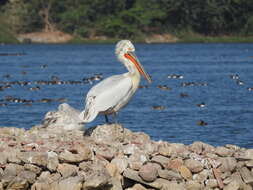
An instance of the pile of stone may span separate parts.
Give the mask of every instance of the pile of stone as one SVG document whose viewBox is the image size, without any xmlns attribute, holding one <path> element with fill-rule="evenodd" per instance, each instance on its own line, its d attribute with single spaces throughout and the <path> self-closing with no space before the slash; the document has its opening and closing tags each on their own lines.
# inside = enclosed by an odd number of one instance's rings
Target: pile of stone
<svg viewBox="0 0 253 190">
<path fill-rule="evenodd" d="M 47 122 L 47 126 L 42 125 L 34 127 L 29 130 L 14 128 L 0 128 L 0 190 L 4 189 L 23 190 L 29 189 L 38 190 L 127 190 L 182 190 L 186 189 L 191 190 L 213 189 L 238 190 L 251 190 L 253 186 L 253 149 L 247 149 L 232 145 L 227 145 L 223 147 L 216 147 L 200 142 L 196 142 L 190 145 L 171 143 L 162 141 L 156 142 L 150 139 L 149 135 L 139 132 L 133 132 L 118 125 L 114 124 L 97 126 L 86 131 L 74 130 L 63 130 L 63 126 L 55 127 L 50 127 Z"/>
</svg>

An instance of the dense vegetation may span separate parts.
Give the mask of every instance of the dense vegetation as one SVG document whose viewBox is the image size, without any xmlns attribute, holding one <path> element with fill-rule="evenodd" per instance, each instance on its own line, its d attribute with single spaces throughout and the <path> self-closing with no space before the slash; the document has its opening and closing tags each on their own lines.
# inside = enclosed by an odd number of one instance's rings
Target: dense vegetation
<svg viewBox="0 0 253 190">
<path fill-rule="evenodd" d="M 0 4 L 0 18 L 5 21 L 12 31 L 16 33 L 22 33 L 38 31 L 50 31 L 59 30 L 82 37 L 105 36 L 116 38 L 139 38 L 154 33 L 162 34 L 165 33 L 171 33 L 179 36 L 188 33 L 196 33 L 201 35 L 214 36 L 253 36 L 253 4 L 251 0 L 59 0 L 2 0 Z"/>
</svg>

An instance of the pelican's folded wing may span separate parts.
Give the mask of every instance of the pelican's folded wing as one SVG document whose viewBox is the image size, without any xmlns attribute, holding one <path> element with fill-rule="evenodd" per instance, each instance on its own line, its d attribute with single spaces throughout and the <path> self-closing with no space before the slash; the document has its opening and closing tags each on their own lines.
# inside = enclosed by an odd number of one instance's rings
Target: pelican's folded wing
<svg viewBox="0 0 253 190">
<path fill-rule="evenodd" d="M 117 75 L 107 78 L 96 85 L 88 92 L 86 99 L 86 105 L 84 113 L 84 118 L 88 119 L 88 122 L 92 121 L 95 118 L 99 112 L 103 112 L 114 108 L 119 105 L 124 104 L 125 102 L 128 98 L 132 88 L 132 83 L 131 79 L 128 75 L 122 74 L 124 75 Z"/>
</svg>

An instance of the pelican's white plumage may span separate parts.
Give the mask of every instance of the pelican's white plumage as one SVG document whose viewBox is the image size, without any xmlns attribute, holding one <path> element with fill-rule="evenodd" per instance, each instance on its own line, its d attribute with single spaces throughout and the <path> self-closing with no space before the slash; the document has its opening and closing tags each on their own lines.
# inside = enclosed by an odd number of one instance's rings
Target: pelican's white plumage
<svg viewBox="0 0 253 190">
<path fill-rule="evenodd" d="M 140 73 L 151 83 L 151 80 L 148 74 L 147 74 L 134 53 L 135 49 L 132 43 L 128 40 L 122 40 L 117 43 L 115 50 L 115 53 L 119 61 L 125 65 L 129 72 L 119 75 L 115 75 L 105 79 L 91 88 L 86 97 L 86 103 L 84 111 L 80 114 L 80 118 L 86 123 L 90 122 L 94 120 L 98 114 L 102 114 L 109 115 L 117 112 L 128 103 L 130 99 L 138 88 L 140 80 Z"/>
</svg>

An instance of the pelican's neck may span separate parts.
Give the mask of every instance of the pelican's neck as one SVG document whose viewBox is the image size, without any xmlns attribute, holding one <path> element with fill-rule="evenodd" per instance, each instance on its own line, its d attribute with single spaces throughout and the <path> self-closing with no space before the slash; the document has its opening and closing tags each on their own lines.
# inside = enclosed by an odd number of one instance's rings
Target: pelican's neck
<svg viewBox="0 0 253 190">
<path fill-rule="evenodd" d="M 141 76 L 137 68 L 131 63 L 127 62 L 128 63 L 124 63 L 124 64 L 128 70 L 129 72 L 126 74 L 131 77 L 133 85 L 134 90 L 136 90 L 139 86 Z"/>
</svg>

